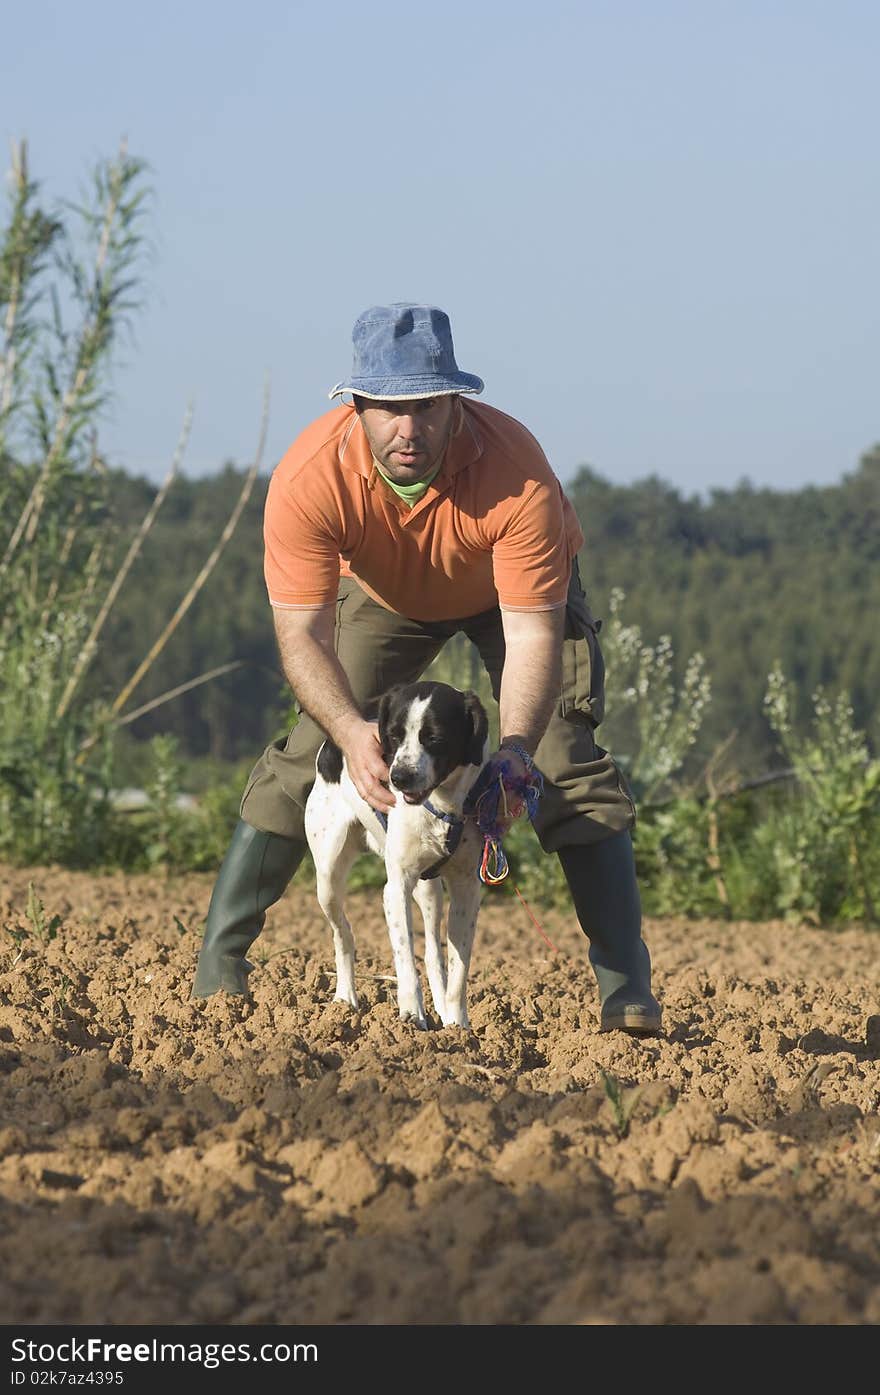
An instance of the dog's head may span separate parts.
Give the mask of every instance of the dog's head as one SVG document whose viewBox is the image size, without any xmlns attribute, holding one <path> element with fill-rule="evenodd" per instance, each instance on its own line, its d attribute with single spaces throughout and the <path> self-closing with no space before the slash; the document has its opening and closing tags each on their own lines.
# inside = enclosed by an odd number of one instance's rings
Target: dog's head
<svg viewBox="0 0 880 1395">
<path fill-rule="evenodd" d="M 443 683 L 423 681 L 394 688 L 381 698 L 378 715 L 379 735 L 384 758 L 389 767 L 392 786 L 401 792 L 407 804 L 420 804 L 459 767 L 470 765 L 478 767 L 484 763 L 489 719 L 476 693 L 465 692 Z"/>
</svg>

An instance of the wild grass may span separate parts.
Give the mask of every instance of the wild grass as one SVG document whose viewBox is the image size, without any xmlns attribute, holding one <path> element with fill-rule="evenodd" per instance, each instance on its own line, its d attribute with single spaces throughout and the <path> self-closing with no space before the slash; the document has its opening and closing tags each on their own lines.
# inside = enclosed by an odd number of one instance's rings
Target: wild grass
<svg viewBox="0 0 880 1395">
<path fill-rule="evenodd" d="M 126 704 L 204 587 L 236 525 L 258 473 L 266 430 L 268 398 L 264 401 L 258 447 L 229 520 L 171 616 L 118 693 L 85 698 L 84 680 L 97 655 L 107 619 L 177 474 L 189 430 L 189 408 L 167 478 L 131 539 L 117 535 L 104 494 L 105 465 L 98 441 L 116 350 L 140 304 L 146 216 L 150 198 L 146 165 L 122 145 L 114 157 L 98 162 L 79 203 L 46 209 L 39 185 L 30 177 L 25 143 L 13 146 L 9 217 L 0 239 L 0 673 L 4 699 L 0 713 L 0 857 L 19 862 L 56 861 L 76 865 L 124 861 L 134 856 L 130 832 L 112 809 L 114 733 L 136 713 L 125 712 Z M 213 674 L 190 677 L 172 695 L 212 678 Z M 159 848 L 158 861 L 169 851 L 159 830 Z M 154 707 L 170 696 L 164 693 L 147 704 Z"/>
</svg>

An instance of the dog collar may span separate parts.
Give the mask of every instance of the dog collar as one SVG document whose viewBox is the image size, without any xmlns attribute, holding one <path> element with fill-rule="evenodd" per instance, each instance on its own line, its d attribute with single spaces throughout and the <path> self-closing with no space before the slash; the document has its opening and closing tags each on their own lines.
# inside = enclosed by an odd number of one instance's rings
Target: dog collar
<svg viewBox="0 0 880 1395">
<path fill-rule="evenodd" d="M 434 816 L 452 826 L 463 826 L 464 820 L 459 815 L 450 814 L 438 809 L 426 798 L 423 802 L 423 807 Z"/>
</svg>

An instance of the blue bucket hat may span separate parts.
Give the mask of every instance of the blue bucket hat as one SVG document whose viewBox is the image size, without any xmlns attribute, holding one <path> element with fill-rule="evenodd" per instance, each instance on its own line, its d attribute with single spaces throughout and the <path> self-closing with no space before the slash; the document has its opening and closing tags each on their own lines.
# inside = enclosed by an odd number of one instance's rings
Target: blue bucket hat
<svg viewBox="0 0 880 1395">
<path fill-rule="evenodd" d="M 412 399 L 459 393 L 480 393 L 485 385 L 479 377 L 459 371 L 455 358 L 450 323 L 447 314 L 436 307 L 406 303 L 396 303 L 386 306 L 375 306 L 363 312 L 354 323 L 352 338 L 354 349 L 352 374 L 329 391 L 330 398 L 349 392 L 373 399 Z"/>
</svg>

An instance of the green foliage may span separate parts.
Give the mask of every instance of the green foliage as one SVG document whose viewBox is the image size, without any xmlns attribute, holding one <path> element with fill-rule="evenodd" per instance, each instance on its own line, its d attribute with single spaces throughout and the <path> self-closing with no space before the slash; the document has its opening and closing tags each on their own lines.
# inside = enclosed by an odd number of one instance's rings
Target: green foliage
<svg viewBox="0 0 880 1395">
<path fill-rule="evenodd" d="M 44 904 L 36 893 L 33 881 L 28 882 L 28 896 L 26 908 L 26 916 L 30 929 L 30 934 L 45 948 L 56 936 L 63 923 L 60 916 L 54 915 L 47 922 Z"/>
<path fill-rule="evenodd" d="M 635 793 L 639 815 L 633 839 L 645 911 L 653 915 L 715 913 L 721 908 L 708 861 L 708 820 L 705 805 L 681 788 L 687 758 L 697 745 L 711 701 L 712 686 L 703 655 L 697 652 L 687 658 L 680 683 L 676 677 L 675 654 L 670 636 L 664 633 L 654 645 L 646 640 L 640 625 L 623 620 L 624 591 L 614 587 L 609 600 L 609 615 L 601 634 L 606 670 L 606 719 L 601 729 L 601 740 L 625 772 Z M 664 795 L 663 803 L 651 803 Z"/>
<path fill-rule="evenodd" d="M 880 606 L 880 446 L 874 446 L 839 484 L 787 492 L 756 488 L 744 479 L 729 489 L 711 491 L 707 499 L 685 496 L 655 478 L 618 487 L 586 467 L 566 486 L 586 536 L 580 565 L 595 615 L 607 615 L 612 590 L 625 589 L 628 614 L 647 636 L 668 634 L 681 661 L 675 666 L 680 680 L 689 654 L 702 653 L 712 677 L 713 697 L 703 728 L 707 748 L 713 749 L 736 728 L 741 775 L 746 779 L 767 770 L 775 741 L 761 708 L 767 674 L 777 657 L 794 685 L 796 725 L 801 726 L 810 719 L 810 695 L 820 685 L 850 692 L 856 723 L 864 728 L 875 749 L 880 738 L 880 710 L 874 697 L 880 686 L 880 634 L 870 620 Z M 630 750 L 615 737 L 614 749 Z"/>
<path fill-rule="evenodd" d="M 672 800 L 662 807 L 646 810 L 639 817 L 634 836 L 636 863 L 645 913 L 656 916 L 673 915 L 720 915 L 724 910 L 708 859 L 708 811 L 706 803 L 693 798 L 682 797 Z"/>
<path fill-rule="evenodd" d="M 675 685 L 673 645 L 669 635 L 662 635 L 655 646 L 645 642 L 640 625 L 624 623 L 621 613 L 626 594 L 619 588 L 613 589 L 609 602 L 609 619 L 602 631 L 602 647 L 606 668 L 606 705 L 608 716 L 603 727 L 603 741 L 624 768 L 637 795 L 647 802 L 657 797 L 681 769 L 686 756 L 697 741 L 711 697 L 711 684 L 703 655 L 698 652 L 688 658 L 680 688 Z"/>
<path fill-rule="evenodd" d="M 877 922 L 880 888 L 877 878 L 876 850 L 880 833 L 880 761 L 871 758 L 865 734 L 856 728 L 849 695 L 842 691 L 832 703 L 821 687 L 813 695 L 813 719 L 807 732 L 797 732 L 792 721 L 793 697 L 791 685 L 778 665 L 769 674 L 765 703 L 768 719 L 797 780 L 797 787 L 780 816 L 756 829 L 754 841 L 759 854 L 770 865 L 776 913 L 807 919 L 862 919 Z"/>
<path fill-rule="evenodd" d="M 92 858 L 103 845 L 111 821 L 107 792 L 109 746 L 98 740 L 88 772 L 80 758 L 84 740 L 101 732 L 100 707 L 94 699 L 73 701 L 72 679 L 88 656 L 89 632 L 108 573 L 109 561 L 103 527 L 102 480 L 95 445 L 95 418 L 106 400 L 112 348 L 134 305 L 134 268 L 139 253 L 143 164 L 122 150 L 114 160 L 100 162 L 94 173 L 92 196 L 65 218 L 38 207 L 38 189 L 28 176 L 24 146 L 14 149 L 12 198 L 8 225 L 0 240 L 0 301 L 5 307 L 0 383 L 0 461 L 3 471 L 0 523 L 0 674 L 4 695 L 0 725 L 0 855 L 17 859 L 73 862 Z M 66 324 L 61 305 L 72 308 L 74 326 Z"/>
<path fill-rule="evenodd" d="M 168 866 L 180 856 L 183 828 L 183 818 L 177 804 L 180 793 L 180 767 L 176 757 L 177 739 L 169 734 L 153 737 L 151 744 L 154 764 L 153 775 L 147 789 L 150 807 L 146 830 L 145 857 L 150 868 L 159 865 Z"/>
<path fill-rule="evenodd" d="M 215 773 L 240 761 L 254 761 L 260 750 L 295 724 L 296 714 L 279 663 L 261 566 L 261 519 L 268 479 L 257 479 L 238 524 L 210 578 L 210 603 L 196 603 L 179 622 L 174 639 L 156 658 L 137 692 L 145 702 L 172 689 L 184 679 L 237 660 L 243 666 L 150 711 L 122 730 L 125 783 L 143 784 L 137 743 L 146 751 L 152 736 L 168 731 L 179 738 L 181 759 L 188 771 L 187 789 L 203 785 L 196 763 L 208 764 Z M 244 473 L 228 463 L 217 475 L 196 481 L 177 479 L 133 564 L 106 625 L 105 638 L 84 681 L 84 691 L 95 698 L 120 691 L 139 661 L 146 636 L 158 635 L 180 599 L 181 560 L 205 552 L 223 528 L 242 487 Z M 157 487 L 112 471 L 107 475 L 108 523 L 114 537 L 114 558 L 121 559 L 123 544 L 156 498 Z"/>
<path fill-rule="evenodd" d="M 88 769 L 78 761 L 79 744 L 90 727 L 92 708 L 74 708 L 62 721 L 57 719 L 57 708 L 82 641 L 84 618 L 80 609 L 58 609 L 43 626 L 19 594 L 7 598 L 0 630 L 0 682 L 5 696 L 0 708 L 0 856 L 19 861 L 56 861 L 76 866 L 90 859 L 105 842 L 112 813 L 107 799 L 109 744 L 102 740 Z"/>
<path fill-rule="evenodd" d="M 143 659 L 144 616 L 155 589 L 152 572 L 141 571 L 130 608 L 98 643 L 124 581 L 137 560 L 166 489 L 134 530 L 97 449 L 98 424 L 108 397 L 114 347 L 138 305 L 138 266 L 143 244 L 142 223 L 148 193 L 143 162 L 130 156 L 124 145 L 115 158 L 98 162 L 81 202 L 50 214 L 42 210 L 22 146 L 14 146 L 10 216 L 0 240 L 0 308 L 3 312 L 0 366 L 0 680 L 5 694 L 0 719 L 0 856 L 19 861 L 58 860 L 69 865 L 190 865 L 215 853 L 222 798 L 208 793 L 195 833 L 182 818 L 173 792 L 182 779 L 172 732 L 153 749 L 149 830 L 116 813 L 111 800 L 114 746 L 111 737 L 126 697 L 175 627 L 169 624 Z M 176 618 L 185 612 L 226 544 L 250 492 L 256 466 L 245 477 L 236 508 L 212 533 L 213 551 L 180 607 L 162 603 Z M 115 674 L 108 653 L 121 659 L 114 703 L 107 695 Z M 234 594 L 222 611 L 228 622 L 237 607 Z M 215 612 L 209 611 L 201 623 L 216 629 Z M 119 492 L 136 505 L 137 487 Z M 177 553 L 170 577 L 178 585 Z"/>
<path fill-rule="evenodd" d="M 36 892 L 33 881 L 29 881 L 25 914 L 26 926 L 7 923 L 4 927 L 4 933 L 11 942 L 16 952 L 9 966 L 14 967 L 28 946 L 37 945 L 43 951 L 55 939 L 63 925 L 62 918 L 56 914 L 47 920 L 45 908 L 42 901 Z"/>
<path fill-rule="evenodd" d="M 178 739 L 168 734 L 152 738 L 153 769 L 147 784 L 148 807 L 134 817 L 132 842 L 128 856 L 133 865 L 170 871 L 199 870 L 216 871 L 225 853 L 238 817 L 240 792 L 238 786 L 226 781 L 208 786 L 192 809 L 181 788 L 182 765 L 178 758 Z"/>
<path fill-rule="evenodd" d="M 239 815 L 239 807 L 243 780 L 231 782 L 227 780 L 213 783 L 200 797 L 195 815 L 190 817 L 191 839 L 186 859 L 180 864 L 194 870 L 216 872 L 226 852 Z"/>
<path fill-rule="evenodd" d="M 643 1092 L 641 1087 L 626 1088 L 612 1075 L 600 1069 L 604 1090 L 610 1104 L 615 1125 L 619 1138 L 625 1138 L 628 1132 L 633 1113 Z"/>
<path fill-rule="evenodd" d="M 25 387 L 29 358 L 39 342 L 35 313 L 39 297 L 39 289 L 50 255 L 62 232 L 61 221 L 38 206 L 38 185 L 31 180 L 28 172 L 26 146 L 13 146 L 12 193 L 8 230 L 0 248 L 0 317 L 4 323 L 3 351 L 0 363 L 0 461 L 8 455 L 7 442 L 15 432 L 27 405 Z M 3 504 L 8 496 L 4 489 Z"/>
</svg>

